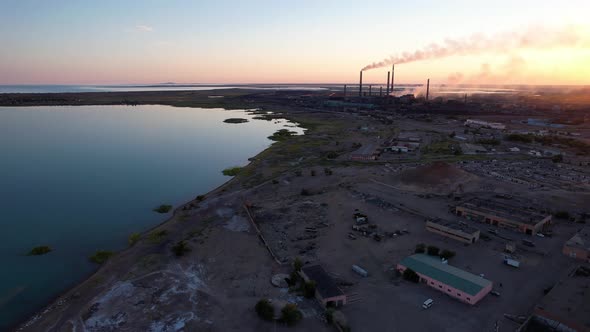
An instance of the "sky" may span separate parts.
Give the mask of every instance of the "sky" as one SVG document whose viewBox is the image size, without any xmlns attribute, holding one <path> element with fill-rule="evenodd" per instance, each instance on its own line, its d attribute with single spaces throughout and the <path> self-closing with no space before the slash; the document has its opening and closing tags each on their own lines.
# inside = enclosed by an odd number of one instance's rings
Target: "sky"
<svg viewBox="0 0 590 332">
<path fill-rule="evenodd" d="M 469 1 L 465 0 L 363 1 L 304 0 L 290 1 L 271 0 L 213 1 L 163 0 L 112 1 L 70 0 L 0 0 L 0 84 L 145 84 L 169 82 L 186 83 L 357 83 L 360 69 L 372 63 L 423 49 L 434 43 L 440 46 L 448 45 L 447 41 L 492 40 L 508 47 L 482 47 L 473 52 L 466 50 L 448 55 L 396 65 L 396 83 L 422 83 L 429 77 L 432 83 L 590 85 L 590 1 L 519 0 Z M 523 31 L 533 32 L 541 42 L 550 32 L 564 29 L 577 33 L 575 41 L 521 47 L 510 42 L 510 37 Z M 363 74 L 366 83 L 385 83 L 388 67 L 368 70 Z M 505 42 L 496 38 L 498 34 L 508 37 Z"/>
</svg>

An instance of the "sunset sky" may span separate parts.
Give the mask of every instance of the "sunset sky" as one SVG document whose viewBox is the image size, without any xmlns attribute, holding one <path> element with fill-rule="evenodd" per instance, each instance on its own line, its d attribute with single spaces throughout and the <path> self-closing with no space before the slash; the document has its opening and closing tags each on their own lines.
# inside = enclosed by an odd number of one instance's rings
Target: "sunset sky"
<svg viewBox="0 0 590 332">
<path fill-rule="evenodd" d="M 174 1 L 156 0 L 130 1 L 0 0 L 0 84 L 110 84 L 176 82 L 183 83 L 352 83 L 357 81 L 359 70 L 370 63 L 405 52 L 413 52 L 434 43 L 444 44 L 445 39 L 465 40 L 477 35 L 490 37 L 503 32 L 538 31 L 541 39 L 549 30 L 569 28 L 576 33 L 576 40 L 567 43 L 498 50 L 480 51 L 404 64 L 396 66 L 396 81 L 402 83 L 420 83 L 430 77 L 433 82 L 446 83 L 557 84 L 590 84 L 590 0 L 549 1 L 507 0 L 482 1 L 452 0 L 381 1 L 305 0 L 294 1 L 260 0 L 238 1 Z M 388 68 L 370 70 L 365 73 L 365 82 L 384 82 Z"/>
</svg>

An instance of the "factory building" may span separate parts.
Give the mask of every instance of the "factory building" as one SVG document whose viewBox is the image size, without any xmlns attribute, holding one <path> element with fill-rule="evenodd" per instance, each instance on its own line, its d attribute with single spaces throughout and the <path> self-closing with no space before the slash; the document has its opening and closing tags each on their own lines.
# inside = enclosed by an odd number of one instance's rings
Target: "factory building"
<svg viewBox="0 0 590 332">
<path fill-rule="evenodd" d="M 493 286 L 492 282 L 482 277 L 470 273 L 442 262 L 438 257 L 434 257 L 423 254 L 416 254 L 405 258 L 397 264 L 397 270 L 402 273 L 408 268 L 417 273 L 420 278 L 420 282 L 425 284 L 463 302 L 473 305 L 477 303 L 491 291 Z"/>
<path fill-rule="evenodd" d="M 590 332 L 590 290 L 590 266 L 577 266 L 565 278 L 559 281 L 535 307 L 532 319 L 522 331 L 569 331 Z"/>
<path fill-rule="evenodd" d="M 307 282 L 311 281 L 315 282 L 316 290 L 315 294 L 318 301 L 327 307 L 332 306 L 339 307 L 347 303 L 347 297 L 337 285 L 329 274 L 319 265 L 314 265 L 303 267 L 300 272 L 301 277 Z"/>
<path fill-rule="evenodd" d="M 470 226 L 464 223 L 460 222 L 456 222 L 444 220 L 437 218 L 427 220 L 426 225 L 426 229 L 431 232 L 465 243 L 470 244 L 475 243 L 479 239 L 480 233 L 479 229 Z"/>
<path fill-rule="evenodd" d="M 534 235 L 546 229 L 551 222 L 552 218 L 551 214 L 542 214 L 522 207 L 509 205 L 503 202 L 474 198 L 455 207 L 455 211 L 457 215 L 468 219 L 486 223 L 492 225 L 507 228 L 530 235 Z"/>
<path fill-rule="evenodd" d="M 586 226 L 583 228 L 564 244 L 562 252 L 566 255 L 570 257 L 578 259 L 583 261 L 590 262 L 590 227 Z"/>
<path fill-rule="evenodd" d="M 353 160 L 359 161 L 370 160 L 376 160 L 378 155 L 377 152 L 376 145 L 374 144 L 367 144 L 362 146 L 358 149 L 350 154 L 350 159 Z"/>
<path fill-rule="evenodd" d="M 470 127 L 481 128 L 485 128 L 503 130 L 506 128 L 504 124 L 500 123 L 496 123 L 479 120 L 467 119 L 465 123 L 465 126 Z"/>
</svg>

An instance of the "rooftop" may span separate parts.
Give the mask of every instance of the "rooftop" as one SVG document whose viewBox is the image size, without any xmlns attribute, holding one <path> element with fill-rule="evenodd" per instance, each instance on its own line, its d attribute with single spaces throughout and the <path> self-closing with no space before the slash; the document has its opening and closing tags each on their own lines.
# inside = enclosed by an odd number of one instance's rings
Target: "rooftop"
<svg viewBox="0 0 590 332">
<path fill-rule="evenodd" d="M 375 154 L 377 145 L 374 143 L 367 143 L 369 144 L 364 144 L 358 149 L 351 154 L 355 155 L 371 155 Z"/>
<path fill-rule="evenodd" d="M 480 230 L 476 228 L 471 226 L 466 223 L 462 222 L 451 221 L 438 218 L 431 218 L 433 219 L 428 219 L 427 222 L 429 222 L 444 226 L 447 228 L 454 230 L 459 231 L 470 234 L 476 233 Z"/>
<path fill-rule="evenodd" d="M 545 297 L 544 296 L 536 307 L 569 322 L 575 323 L 590 330 L 590 266 L 586 265 L 579 266 L 564 279 L 557 283 Z"/>
<path fill-rule="evenodd" d="M 424 254 L 416 254 L 405 258 L 399 263 L 402 265 L 413 270 L 418 273 L 430 277 L 454 288 L 474 296 L 486 287 L 492 284 L 492 282 L 486 279 L 447 264 L 443 264 L 440 259 Z"/>
<path fill-rule="evenodd" d="M 322 298 L 330 298 L 345 295 L 336 284 L 330 275 L 319 265 L 313 265 L 311 266 L 302 267 L 302 271 L 308 278 L 316 283 L 316 290 L 320 294 Z"/>
<path fill-rule="evenodd" d="M 579 248 L 590 251 L 590 226 L 586 226 L 582 228 L 582 229 L 566 242 L 566 246 L 575 248 Z"/>
<path fill-rule="evenodd" d="M 516 206 L 495 200 L 486 200 L 479 198 L 472 198 L 472 199 L 459 205 L 461 207 L 482 212 L 483 213 L 494 215 L 510 220 L 514 220 L 526 224 L 534 225 L 541 221 L 549 215 L 536 212 L 522 206 Z"/>
</svg>

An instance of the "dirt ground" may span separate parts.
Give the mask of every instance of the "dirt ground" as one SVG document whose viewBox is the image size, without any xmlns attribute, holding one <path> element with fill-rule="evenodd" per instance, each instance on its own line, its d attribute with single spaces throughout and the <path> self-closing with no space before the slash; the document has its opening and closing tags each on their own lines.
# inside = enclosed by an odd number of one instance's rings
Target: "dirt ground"
<svg viewBox="0 0 590 332">
<path fill-rule="evenodd" d="M 144 233 L 138 243 L 109 260 L 96 274 L 62 296 L 18 329 L 24 331 L 329 331 L 335 329 L 326 323 L 323 310 L 316 301 L 270 284 L 272 275 L 291 272 L 294 258 L 323 265 L 349 297 L 350 303 L 342 308 L 352 331 L 493 331 L 496 324 L 503 330 L 514 330 L 518 325 L 504 318 L 503 314 L 528 315 L 547 287 L 556 283 L 573 261 L 560 253 L 562 245 L 576 230 L 576 224 L 558 220 L 553 225 L 553 238 L 535 238 L 536 251 L 520 247 L 516 253 L 523 266 L 515 269 L 502 264 L 505 236 L 520 242 L 524 235 L 501 229 L 498 236 L 488 234 L 490 238 L 468 246 L 425 230 L 425 220 L 430 217 L 457 219 L 449 210 L 457 202 L 453 196 L 461 185 L 461 200 L 473 197 L 493 198 L 495 194 L 509 194 L 557 210 L 581 210 L 590 199 L 588 192 L 551 189 L 533 192 L 525 185 L 498 180 L 460 168 L 464 161 L 511 158 L 504 155 L 467 156 L 434 153 L 416 154 L 407 158 L 361 162 L 349 160 L 348 154 L 357 149 L 359 144 L 381 143 L 383 138 L 399 133 L 401 129 L 424 133 L 424 145 L 459 128 L 460 124 L 443 118 L 428 122 L 399 117 L 391 124 L 353 113 L 286 109 L 283 115 L 308 127 L 307 134 L 277 143 L 254 158 L 238 177 L 207 195 L 177 208 L 173 218 L 160 226 Z M 427 286 L 403 281 L 393 270 L 398 261 L 413 253 L 418 242 L 457 252 L 450 264 L 490 279 L 501 296 L 488 295 L 474 307 L 458 302 Z M 264 298 L 296 303 L 305 318 L 295 327 L 260 320 L 253 309 L 256 302 Z M 379 241 L 352 230 L 354 209 L 367 215 L 374 231 L 380 235 Z M 191 250 L 181 257 L 175 256 L 171 248 L 180 241 L 185 241 Z M 351 270 L 353 263 L 370 272 L 364 279 Z M 434 299 L 434 305 L 427 311 L 420 305 L 428 298 Z M 488 225 L 473 223 L 484 233 L 488 233 Z M 265 239 L 276 260 L 260 240 Z"/>
</svg>

